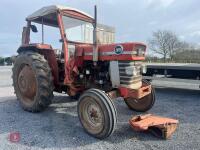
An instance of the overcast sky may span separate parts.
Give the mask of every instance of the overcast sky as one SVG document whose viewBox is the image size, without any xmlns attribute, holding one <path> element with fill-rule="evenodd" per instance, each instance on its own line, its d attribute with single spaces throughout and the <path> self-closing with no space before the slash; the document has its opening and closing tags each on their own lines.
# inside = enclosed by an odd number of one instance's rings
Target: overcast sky
<svg viewBox="0 0 200 150">
<path fill-rule="evenodd" d="M 24 20 L 26 16 L 30 14 L 34 11 L 44 6 L 49 5 L 56 4 L 74 7 L 93 15 L 93 7 L 96 3 L 98 7 L 98 22 L 112 26 L 116 27 L 116 42 L 136 41 L 145 42 L 150 38 L 153 31 L 160 29 L 172 30 L 183 40 L 197 44 L 200 46 L 200 0 L 95 0 L 29 0 L 0 0 L 0 19 L 1 17 L 0 26 L 0 56 L 8 56 L 16 53 L 16 49 L 20 46 L 22 28 L 25 24 Z"/>
</svg>

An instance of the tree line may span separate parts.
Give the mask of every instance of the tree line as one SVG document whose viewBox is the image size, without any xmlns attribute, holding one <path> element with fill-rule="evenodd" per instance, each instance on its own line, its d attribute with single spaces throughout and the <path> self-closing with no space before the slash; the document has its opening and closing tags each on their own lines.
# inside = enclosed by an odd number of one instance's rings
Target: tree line
<svg viewBox="0 0 200 150">
<path fill-rule="evenodd" d="M 12 57 L 0 57 L 0 66 L 7 65 L 12 65 L 13 60 Z"/>
<path fill-rule="evenodd" d="M 171 31 L 167 30 L 159 30 L 154 32 L 153 31 L 152 37 L 148 42 L 148 46 L 151 51 L 155 54 L 157 54 L 160 56 L 154 56 L 148 55 L 146 60 L 148 61 L 157 62 L 171 62 L 190 63 L 200 63 L 200 49 L 196 48 L 190 43 L 183 41 L 181 41 L 175 33 Z"/>
</svg>

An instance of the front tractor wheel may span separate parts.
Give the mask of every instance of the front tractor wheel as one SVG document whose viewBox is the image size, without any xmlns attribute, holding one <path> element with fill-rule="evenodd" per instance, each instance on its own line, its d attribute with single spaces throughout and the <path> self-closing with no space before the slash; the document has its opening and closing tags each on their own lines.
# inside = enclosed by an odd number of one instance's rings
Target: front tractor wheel
<svg viewBox="0 0 200 150">
<path fill-rule="evenodd" d="M 91 89 L 83 93 L 83 95 L 79 98 L 78 107 L 78 113 L 79 119 L 83 127 L 87 133 L 96 138 L 103 139 L 111 135 L 115 128 L 115 127 L 117 116 L 115 107 L 112 101 L 106 93 L 100 90 L 96 89 Z"/>
<path fill-rule="evenodd" d="M 153 106 L 155 102 L 155 91 L 153 87 L 150 89 L 152 89 L 150 94 L 140 99 L 136 99 L 130 98 L 125 99 L 125 102 L 130 109 L 136 111 L 141 112 L 145 112 L 151 109 Z M 145 80 L 143 80 L 144 83 L 148 85 L 152 84 L 151 83 Z"/>
<path fill-rule="evenodd" d="M 33 52 L 26 52 L 19 54 L 15 61 L 15 63 L 13 69 L 13 84 L 15 91 L 17 97 L 20 103 L 24 110 L 32 112 L 39 112 L 43 110 L 50 104 L 53 97 L 53 84 L 51 71 L 49 66 L 48 63 L 43 56 L 37 53 Z"/>
</svg>

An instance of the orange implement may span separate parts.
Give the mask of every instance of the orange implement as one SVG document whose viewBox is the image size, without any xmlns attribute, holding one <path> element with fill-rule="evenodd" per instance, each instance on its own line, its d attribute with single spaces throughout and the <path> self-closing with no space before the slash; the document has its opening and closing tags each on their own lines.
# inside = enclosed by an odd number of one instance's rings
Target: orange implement
<svg viewBox="0 0 200 150">
<path fill-rule="evenodd" d="M 147 115 L 142 115 L 136 116 L 130 119 L 129 122 L 132 128 L 136 131 L 143 131 L 147 130 L 151 132 L 155 135 L 162 138 L 167 139 L 171 137 L 171 136 L 175 131 L 179 122 L 179 121 L 174 119 L 162 117 L 150 114 L 145 114 Z"/>
</svg>

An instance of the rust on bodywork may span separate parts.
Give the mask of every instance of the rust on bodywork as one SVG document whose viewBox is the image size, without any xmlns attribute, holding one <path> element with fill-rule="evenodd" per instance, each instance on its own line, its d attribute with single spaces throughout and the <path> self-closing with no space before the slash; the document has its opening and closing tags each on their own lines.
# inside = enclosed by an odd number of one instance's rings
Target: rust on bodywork
<svg viewBox="0 0 200 150">
<path fill-rule="evenodd" d="M 144 97 L 145 97 L 145 96 L 150 94 L 152 89 L 151 86 L 152 85 L 148 85 L 144 83 L 143 83 L 142 87 L 138 89 L 131 89 L 123 87 L 119 88 L 121 95 L 123 98 L 127 98 L 140 99 Z"/>
<path fill-rule="evenodd" d="M 167 139 L 169 139 L 176 130 L 179 122 L 178 120 L 170 118 L 162 117 L 150 114 L 145 114 L 147 115 L 141 115 L 132 117 L 129 121 L 130 124 L 132 128 L 136 131 L 144 131 L 148 130 L 149 131 L 155 135 L 162 138 Z"/>
</svg>

